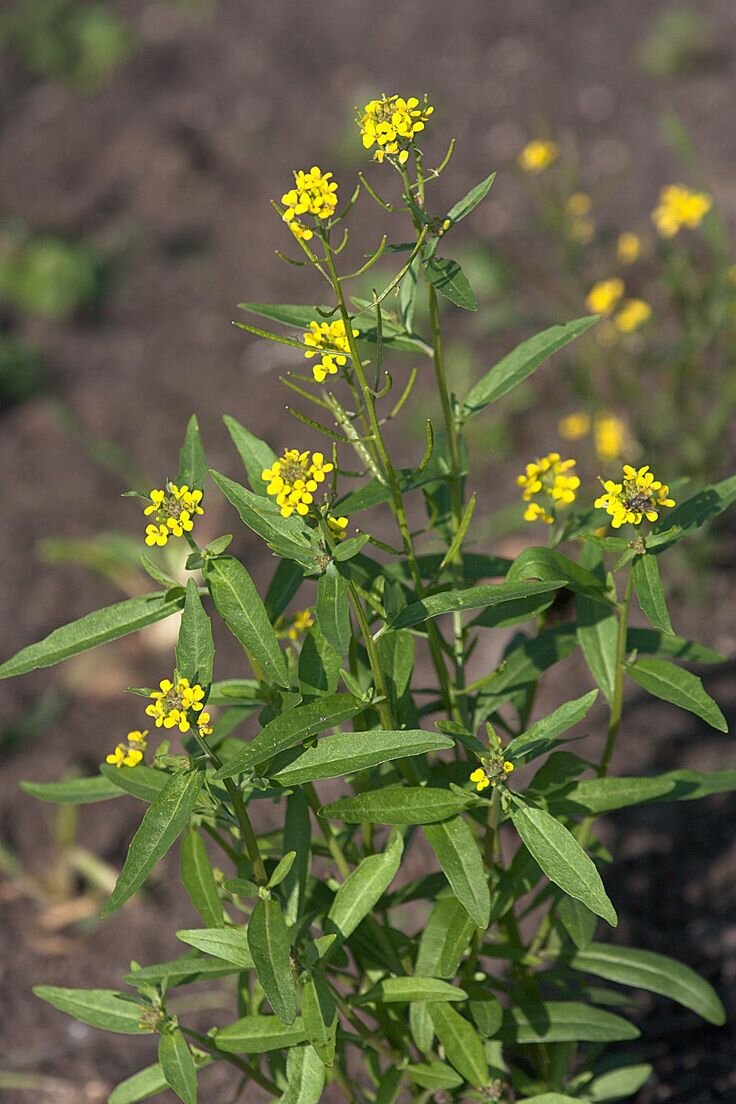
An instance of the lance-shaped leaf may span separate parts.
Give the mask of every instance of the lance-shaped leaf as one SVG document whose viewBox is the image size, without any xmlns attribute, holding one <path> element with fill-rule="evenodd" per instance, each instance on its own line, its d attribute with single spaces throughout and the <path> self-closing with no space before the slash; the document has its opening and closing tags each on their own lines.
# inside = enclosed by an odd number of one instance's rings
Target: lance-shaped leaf
<svg viewBox="0 0 736 1104">
<path fill-rule="evenodd" d="M 267 494 L 267 481 L 263 480 L 262 475 L 263 470 L 270 469 L 277 456 L 267 443 L 254 435 L 233 417 L 225 415 L 223 419 L 225 425 L 241 458 L 247 473 L 251 489 L 255 493 L 263 496 Z"/>
<path fill-rule="evenodd" d="M 725 1023 L 726 1015 L 721 1001 L 711 985 L 688 967 L 666 956 L 643 950 L 593 943 L 571 956 L 569 965 L 578 970 L 625 985 L 647 990 L 670 998 L 696 1013 L 709 1022 L 719 1026 Z"/>
<path fill-rule="evenodd" d="M 288 1052 L 286 1066 L 287 1087 L 280 1099 L 280 1104 L 318 1104 L 321 1100 L 326 1078 L 325 1067 L 313 1047 L 309 1046 L 294 1046 Z"/>
<path fill-rule="evenodd" d="M 342 939 L 347 939 L 363 919 L 370 913 L 392 881 L 399 868 L 403 851 L 403 840 L 400 833 L 393 831 L 384 852 L 364 858 L 339 887 L 327 916 L 327 930 L 336 930 Z"/>
<path fill-rule="evenodd" d="M 464 796 L 446 789 L 397 785 L 347 798 L 340 799 L 320 809 L 320 816 L 342 820 L 348 823 L 428 824 L 454 816 L 474 802 L 473 795 Z"/>
<path fill-rule="evenodd" d="M 522 761 L 526 762 L 543 754 L 554 746 L 559 736 L 584 718 L 596 699 L 598 692 L 593 690 L 587 694 L 570 702 L 565 703 L 548 716 L 536 722 L 525 732 L 516 737 L 506 746 L 504 754 L 515 762 Z"/>
<path fill-rule="evenodd" d="M 141 1070 L 118 1084 L 108 1097 L 108 1104 L 136 1104 L 166 1090 L 168 1086 L 161 1067 L 157 1062 Z"/>
<path fill-rule="evenodd" d="M 432 847 L 454 893 L 469 915 L 480 928 L 487 929 L 490 918 L 490 897 L 486 875 L 477 842 L 466 820 L 459 815 L 448 820 L 424 826 L 424 834 Z"/>
<path fill-rule="evenodd" d="M 406 977 L 384 978 L 370 989 L 353 999 L 353 1003 L 359 1005 L 377 1003 L 409 1003 L 415 1001 L 432 1003 L 440 1001 L 445 1002 L 461 1001 L 467 999 L 467 993 L 458 987 L 436 978 L 413 975 Z"/>
<path fill-rule="evenodd" d="M 635 557 L 632 566 L 633 577 L 637 595 L 641 609 L 653 627 L 666 633 L 673 634 L 673 630 L 660 575 L 656 557 L 650 554 Z"/>
<path fill-rule="evenodd" d="M 613 926 L 617 925 L 617 916 L 612 904 L 606 893 L 596 866 L 577 841 L 565 827 L 545 810 L 515 801 L 511 811 L 512 820 L 522 840 L 537 863 L 550 880 L 570 896 L 582 901 L 590 910 Z"/>
<path fill-rule="evenodd" d="M 560 1002 L 546 1001 L 526 1006 L 516 1006 L 505 1011 L 502 1025 L 496 1037 L 503 1042 L 516 1043 L 533 1043 L 586 1041 L 593 1042 L 610 1042 L 635 1039 L 641 1034 L 632 1024 L 615 1014 L 578 1002 Z"/>
<path fill-rule="evenodd" d="M 439 734 L 420 730 L 371 730 L 366 732 L 343 733 L 323 738 L 319 743 L 303 752 L 287 766 L 273 773 L 272 778 L 284 786 L 291 786 L 309 781 L 342 776 L 352 772 L 404 757 L 453 748 L 453 740 Z"/>
<path fill-rule="evenodd" d="M 716 793 L 733 792 L 736 788 L 736 769 L 713 772 L 700 772 L 683 769 L 664 773 L 654 777 L 641 777 L 629 776 L 586 779 L 552 793 L 545 801 L 547 808 L 559 815 L 580 813 L 597 814 L 639 804 L 699 799 Z"/>
<path fill-rule="evenodd" d="M 506 577 L 508 584 L 517 583 L 521 580 L 534 578 L 543 581 L 564 579 L 569 588 L 594 600 L 610 603 L 605 597 L 606 584 L 587 569 L 557 550 L 544 547 L 531 547 L 523 551 L 511 566 Z"/>
<path fill-rule="evenodd" d="M 161 620 L 181 610 L 184 603 L 184 595 L 182 591 L 174 594 L 156 592 L 129 599 L 90 613 L 77 620 L 55 630 L 39 642 L 28 646 L 0 665 L 0 679 L 18 676 L 40 668 L 48 667 L 80 653 L 122 637 Z"/>
<path fill-rule="evenodd" d="M 191 577 L 187 584 L 185 604 L 176 649 L 176 665 L 179 675 L 189 679 L 190 683 L 198 683 L 206 688 L 212 681 L 214 654 L 214 645 L 210 620 L 203 607 L 195 581 Z"/>
<path fill-rule="evenodd" d="M 311 702 L 298 705 L 270 721 L 252 741 L 246 745 L 234 756 L 227 760 L 216 774 L 215 778 L 226 778 L 266 761 L 279 752 L 286 750 L 308 737 L 317 735 L 354 716 L 369 707 L 369 703 L 360 701 L 350 694 L 336 694 L 323 697 Z"/>
<path fill-rule="evenodd" d="M 565 894 L 561 895 L 557 907 L 557 913 L 563 926 L 575 945 L 581 950 L 587 948 L 593 940 L 597 924 L 597 917 L 581 902 Z"/>
<path fill-rule="evenodd" d="M 212 956 L 238 966 L 242 969 L 253 969 L 254 963 L 245 928 L 232 926 L 224 927 L 219 926 L 215 928 L 178 930 L 176 934 L 178 939 Z"/>
<path fill-rule="evenodd" d="M 248 926 L 248 944 L 260 983 L 276 1015 L 289 1027 L 295 1022 L 297 1013 L 297 992 L 291 962 L 289 936 L 278 900 L 273 897 L 259 899 L 254 908 Z"/>
<path fill-rule="evenodd" d="M 195 908 L 206 926 L 216 928 L 224 927 L 223 908 L 214 875 L 203 840 L 195 828 L 191 827 L 185 833 L 181 849 L 181 874 L 183 883 Z"/>
<path fill-rule="evenodd" d="M 597 683 L 610 705 L 613 697 L 616 674 L 616 652 L 619 622 L 618 615 L 614 609 L 606 607 L 582 594 L 578 594 L 576 601 L 578 619 L 577 630 L 577 637 L 587 664 Z"/>
<path fill-rule="evenodd" d="M 656 549 L 657 554 L 672 543 L 683 538 L 717 516 L 736 501 L 736 476 L 732 476 L 715 484 L 709 485 L 662 516 L 653 529 L 657 539 Z M 653 543 L 650 537 L 649 546 Z"/>
<path fill-rule="evenodd" d="M 193 811 L 203 784 L 204 772 L 197 769 L 181 771 L 171 776 L 166 784 L 147 810 L 139 828 L 130 844 L 124 865 L 111 896 L 103 907 L 101 915 L 105 917 L 113 913 L 139 889 L 152 869 L 166 853 L 186 826 Z"/>
<path fill-rule="evenodd" d="M 450 259 L 434 257 L 427 263 L 425 270 L 428 282 L 442 295 L 456 305 L 465 310 L 474 311 L 478 309 L 477 301 L 470 285 L 458 262 Z"/>
<path fill-rule="evenodd" d="M 626 652 L 637 651 L 642 654 L 667 655 L 687 662 L 711 664 L 724 662 L 725 658 L 721 653 L 704 645 L 691 641 L 679 636 L 652 629 L 640 628 L 628 628 Z"/>
<path fill-rule="evenodd" d="M 103 774 L 91 777 L 71 778 L 57 782 L 43 783 L 22 781 L 19 786 L 25 793 L 43 801 L 62 804 L 82 804 L 93 803 L 123 796 L 123 791 Z"/>
<path fill-rule="evenodd" d="M 451 1067 L 442 1062 L 432 1061 L 433 1062 L 410 1064 L 406 1067 L 406 1073 L 417 1086 L 436 1091 L 440 1090 L 456 1088 L 463 1084 L 463 1078 Z"/>
<path fill-rule="evenodd" d="M 203 573 L 217 611 L 229 629 L 241 644 L 251 660 L 261 668 L 269 679 L 280 686 L 288 686 L 288 676 L 285 659 L 259 593 L 245 567 L 237 560 L 227 555 L 206 560 Z"/>
<path fill-rule="evenodd" d="M 105 763 L 100 766 L 101 774 L 121 791 L 148 803 L 152 803 L 167 783 L 170 777 L 166 771 L 153 768 L 141 763 L 134 767 L 118 767 Z"/>
<path fill-rule="evenodd" d="M 488 194 L 497 173 L 493 172 L 477 185 L 470 190 L 465 196 L 454 204 L 447 213 L 447 217 L 454 223 L 459 222 L 472 212 Z"/>
<path fill-rule="evenodd" d="M 505 603 L 515 603 L 520 599 L 552 593 L 566 585 L 564 578 L 539 582 L 533 582 L 510 584 L 484 584 L 462 590 L 451 590 L 432 595 L 403 608 L 391 623 L 390 627 L 396 629 L 413 626 L 445 613 L 501 606 Z"/>
<path fill-rule="evenodd" d="M 446 1058 L 470 1084 L 477 1088 L 482 1088 L 488 1085 L 490 1077 L 484 1051 L 484 1044 L 474 1027 L 450 1005 L 445 1002 L 430 1005 L 429 1012 L 436 1033 L 445 1051 Z"/>
<path fill-rule="evenodd" d="M 728 725 L 719 707 L 703 687 L 701 679 L 696 675 L 665 660 L 648 657 L 638 659 L 627 667 L 627 673 L 643 688 L 653 695 L 693 713 L 700 717 L 712 727 L 722 732 L 728 732 Z"/>
<path fill-rule="evenodd" d="M 464 908 L 453 894 L 446 891 L 446 895 L 438 899 L 421 933 L 415 963 L 415 973 L 420 976 L 454 977 L 471 936 L 477 929 Z M 427 1005 L 422 1002 L 413 1002 L 409 1011 L 410 1027 L 415 1043 L 424 1054 L 430 1051 L 434 1032 Z"/>
<path fill-rule="evenodd" d="M 330 989 L 322 977 L 314 975 L 306 981 L 302 995 L 302 1009 L 305 1031 L 321 1062 L 328 1067 L 334 1064 L 336 1045 L 336 1035 L 338 1022 L 336 1005 Z"/>
<path fill-rule="evenodd" d="M 173 960 L 140 968 L 124 975 L 123 981 L 136 988 L 153 984 L 170 988 L 199 981 L 228 976 L 238 972 L 241 968 L 236 964 L 190 951 Z"/>
<path fill-rule="evenodd" d="M 142 1017 L 146 1010 L 146 1006 L 136 999 L 112 990 L 90 989 L 72 989 L 41 985 L 33 987 L 34 995 L 81 1022 L 101 1029 L 124 1034 L 149 1034 L 152 1028 L 140 1026 Z"/>
<path fill-rule="evenodd" d="M 194 1060 L 188 1045 L 182 1033 L 177 1027 L 159 1036 L 158 1058 L 166 1083 L 184 1104 L 197 1104 L 197 1074 Z"/>
<path fill-rule="evenodd" d="M 637 1093 L 649 1079 L 653 1071 L 653 1067 L 645 1063 L 639 1063 L 605 1071 L 586 1084 L 585 1089 L 587 1099 L 595 1104 L 599 1102 L 629 1099 Z"/>
<path fill-rule="evenodd" d="M 258 1054 L 296 1046 L 307 1039 L 302 1020 L 299 1016 L 291 1026 L 286 1025 L 276 1016 L 267 1016 L 251 1015 L 240 1019 L 217 1032 L 216 1043 L 218 1049 L 228 1053 Z"/>
<path fill-rule="evenodd" d="M 208 470 L 196 415 L 192 415 L 188 423 L 184 441 L 180 454 L 179 469 L 177 481 L 179 485 L 186 484 L 189 488 L 203 490 Z"/>
<path fill-rule="evenodd" d="M 585 332 L 598 321 L 598 316 L 590 316 L 561 325 L 552 326 L 522 343 L 497 364 L 474 385 L 464 401 L 462 408 L 462 417 L 467 418 L 481 411 L 525 380 L 550 356 Z"/>
<path fill-rule="evenodd" d="M 316 612 L 318 624 L 325 638 L 338 655 L 343 657 L 347 655 L 351 637 L 350 611 L 348 600 L 348 581 L 337 570 L 334 564 L 329 564 L 326 571 L 318 578 Z"/>
</svg>

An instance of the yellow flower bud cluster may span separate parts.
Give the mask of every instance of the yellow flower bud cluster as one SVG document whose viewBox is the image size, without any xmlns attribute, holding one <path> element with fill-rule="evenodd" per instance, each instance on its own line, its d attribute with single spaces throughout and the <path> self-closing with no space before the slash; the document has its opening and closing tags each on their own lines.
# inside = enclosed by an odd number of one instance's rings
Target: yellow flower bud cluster
<svg viewBox="0 0 736 1104">
<path fill-rule="evenodd" d="M 693 191 L 681 184 L 671 184 L 661 190 L 658 204 L 653 211 L 651 217 L 660 236 L 666 238 L 674 237 L 682 228 L 693 229 L 697 228 L 713 206 L 712 197 L 706 193 Z"/>
<path fill-rule="evenodd" d="M 106 756 L 106 762 L 118 768 L 123 766 L 134 767 L 141 762 L 147 745 L 146 738 L 148 734 L 147 730 L 135 730 L 129 732 L 127 736 L 127 744 L 118 743 L 114 751 Z"/>
<path fill-rule="evenodd" d="M 313 237 L 313 229 L 301 221 L 301 216 L 308 215 L 323 221 L 332 218 L 337 205 L 337 195 L 338 185 L 332 178 L 332 172 L 322 173 L 319 167 L 314 166 L 308 171 L 300 170 L 294 172 L 295 187 L 283 195 L 281 201 L 285 208 L 282 217 L 298 239 L 308 241 Z"/>
<path fill-rule="evenodd" d="M 601 340 L 604 345 L 614 343 L 617 334 L 632 334 L 642 327 L 651 318 L 652 308 L 646 301 L 636 298 L 624 299 L 625 291 L 625 283 L 619 276 L 595 283 L 591 288 L 586 298 L 586 306 L 591 312 L 610 317 L 612 324 L 607 323 L 602 332 Z"/>
<path fill-rule="evenodd" d="M 550 525 L 554 520 L 556 507 L 569 505 L 574 502 L 580 483 L 578 476 L 568 474 L 577 462 L 573 459 L 562 460 L 559 453 L 553 452 L 527 464 L 525 472 L 517 477 L 517 485 L 522 488 L 522 499 L 529 504 L 524 512 L 524 520 L 531 521 L 540 520 Z M 531 501 L 538 497 L 543 501 Z"/>
<path fill-rule="evenodd" d="M 267 493 L 275 498 L 283 517 L 290 517 L 295 511 L 302 516 L 308 514 L 314 493 L 334 467 L 332 463 L 326 462 L 322 453 L 289 449 L 267 469 L 263 469 L 262 478 L 268 484 Z"/>
<path fill-rule="evenodd" d="M 475 769 L 469 776 L 471 782 L 475 784 L 478 793 L 490 786 L 495 788 L 501 780 L 509 775 L 515 769 L 513 763 L 508 760 L 500 762 L 489 760 L 484 762 L 484 766 Z"/>
<path fill-rule="evenodd" d="M 337 374 L 339 368 L 345 366 L 350 351 L 349 341 L 344 322 L 340 319 L 330 323 L 313 321 L 309 323 L 309 330 L 303 334 L 304 343 L 312 348 L 304 354 L 307 360 L 317 356 L 319 351 L 324 350 L 320 362 L 312 366 L 315 382 L 322 383 L 327 376 Z M 358 337 L 359 331 L 352 328 L 352 337 Z"/>
<path fill-rule="evenodd" d="M 399 164 L 405 164 L 409 156 L 409 150 L 418 134 L 423 130 L 434 109 L 428 102 L 426 94 L 422 105 L 416 97 L 405 99 L 397 95 L 383 96 L 366 104 L 357 120 L 364 148 L 371 149 L 375 146 L 374 159 L 381 164 L 385 157 L 396 158 Z"/>
<path fill-rule="evenodd" d="M 180 487 L 172 483 L 167 483 L 165 490 L 157 489 L 152 490 L 149 495 L 150 503 L 144 510 L 145 516 L 155 515 L 155 523 L 147 524 L 145 542 L 149 546 L 165 546 L 170 538 L 183 536 L 184 532 L 192 532 L 194 516 L 204 514 L 201 504 L 203 495 L 201 490 L 192 490 L 185 484 Z"/>
<path fill-rule="evenodd" d="M 601 481 L 605 492 L 595 502 L 596 508 L 605 508 L 612 519 L 611 524 L 615 530 L 627 522 L 638 526 L 644 518 L 651 522 L 657 521 L 661 507 L 675 507 L 675 500 L 669 497 L 669 487 L 655 478 L 648 465 L 636 469 L 630 465 L 623 465 L 622 482 L 610 480 Z"/>
</svg>

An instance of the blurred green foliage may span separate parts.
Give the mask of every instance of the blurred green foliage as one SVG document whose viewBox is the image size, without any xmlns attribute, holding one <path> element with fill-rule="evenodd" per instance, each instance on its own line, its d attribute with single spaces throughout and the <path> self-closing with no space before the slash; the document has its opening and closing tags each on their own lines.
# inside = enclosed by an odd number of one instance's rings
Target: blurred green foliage
<svg viewBox="0 0 736 1104">
<path fill-rule="evenodd" d="M 88 310 L 99 304 L 107 285 L 108 269 L 105 261 L 94 247 L 80 240 L 45 234 L 33 235 L 22 223 L 14 222 L 0 226 L 0 302 L 6 302 L 22 312 L 52 320 L 62 320 L 82 310 Z"/>
<path fill-rule="evenodd" d="M 10 335 L 0 334 L 0 409 L 7 407 L 26 400 L 41 392 L 47 383 L 41 355 L 37 349 L 20 338 Z"/>
<path fill-rule="evenodd" d="M 638 50 L 639 63 L 646 72 L 656 77 L 675 77 L 697 69 L 709 62 L 715 53 L 715 33 L 711 21 L 701 8 L 689 6 L 677 6 L 664 9 L 655 16 L 645 37 Z"/>
</svg>

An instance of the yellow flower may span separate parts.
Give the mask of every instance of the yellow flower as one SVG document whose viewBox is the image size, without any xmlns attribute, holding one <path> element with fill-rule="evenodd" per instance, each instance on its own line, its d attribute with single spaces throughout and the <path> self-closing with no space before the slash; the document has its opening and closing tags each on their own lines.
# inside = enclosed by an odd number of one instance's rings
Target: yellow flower
<svg viewBox="0 0 736 1104">
<path fill-rule="evenodd" d="M 569 475 L 570 470 L 576 466 L 576 461 L 572 459 L 562 460 L 559 453 L 553 452 L 527 464 L 525 472 L 517 477 L 517 485 L 522 488 L 522 500 L 529 503 L 524 514 L 524 520 L 531 521 L 540 520 L 547 524 L 552 524 L 557 506 L 567 506 L 574 502 L 581 480 L 575 475 Z M 532 501 L 536 496 L 541 496 L 542 502 Z"/>
<path fill-rule="evenodd" d="M 628 522 L 635 525 L 640 524 L 644 518 L 653 523 L 658 519 L 660 508 L 675 506 L 675 500 L 669 497 L 669 487 L 655 478 L 648 465 L 637 469 L 629 465 L 624 465 L 620 484 L 611 480 L 601 481 L 605 492 L 594 502 L 597 508 L 605 508 L 612 519 L 611 526 L 616 529 Z"/>
<path fill-rule="evenodd" d="M 150 504 L 143 510 L 145 515 L 155 515 L 155 522 L 146 527 L 145 543 L 150 546 L 165 546 L 170 538 L 183 536 L 184 532 L 191 532 L 194 524 L 193 518 L 204 513 L 201 503 L 203 495 L 201 490 L 192 490 L 185 484 L 180 487 L 172 483 L 167 483 L 165 490 L 155 489 L 149 493 Z"/>
<path fill-rule="evenodd" d="M 713 205 L 712 196 L 703 192 L 695 192 L 681 184 L 671 184 L 661 190 L 658 204 L 653 211 L 651 217 L 661 237 L 670 238 L 676 235 L 683 227 L 693 229 L 698 227 Z"/>
<path fill-rule="evenodd" d="M 297 640 L 301 634 L 307 632 L 314 623 L 314 617 L 310 609 L 305 609 L 295 612 L 291 625 L 286 632 L 286 636 L 293 641 Z"/>
<path fill-rule="evenodd" d="M 425 94 L 423 104 L 415 97 L 406 99 L 394 94 L 387 97 L 384 93 L 379 99 L 375 99 L 366 104 L 362 114 L 358 113 L 356 121 L 360 129 L 364 148 L 371 149 L 376 146 L 372 159 L 382 163 L 385 157 L 394 158 L 402 165 L 408 160 L 409 152 L 418 134 L 425 129 L 425 125 L 434 110 Z"/>
<path fill-rule="evenodd" d="M 596 454 L 600 460 L 606 462 L 615 460 L 620 458 L 624 447 L 628 442 L 628 435 L 625 423 L 615 414 L 608 412 L 602 412 L 596 416 L 594 424 L 594 438 Z"/>
<path fill-rule="evenodd" d="M 482 768 L 478 768 L 469 775 L 471 782 L 475 783 L 477 792 L 480 792 L 490 785 L 490 780 L 487 776 L 485 770 Z"/>
<path fill-rule="evenodd" d="M 559 147 L 554 141 L 532 140 L 522 149 L 517 159 L 519 165 L 524 172 L 530 174 L 538 174 L 545 170 L 555 162 L 559 155 Z"/>
<path fill-rule="evenodd" d="M 204 689 L 198 684 L 191 685 L 187 678 L 179 678 L 175 686 L 168 678 L 161 681 L 159 690 L 151 692 L 152 704 L 147 706 L 145 712 L 154 719 L 157 727 L 173 728 L 178 727 L 180 732 L 187 733 L 191 727 L 188 714 L 190 710 L 196 713 L 203 710 Z M 209 715 L 201 714 L 206 716 L 209 721 Z"/>
<path fill-rule="evenodd" d="M 262 479 L 268 483 L 267 493 L 275 498 L 283 517 L 290 517 L 295 511 L 300 515 L 307 515 L 313 500 L 313 493 L 335 466 L 331 463 L 326 463 L 322 453 L 305 451 L 300 453 L 298 449 L 289 449 L 268 469 L 263 470 Z"/>
<path fill-rule="evenodd" d="M 470 781 L 475 784 L 477 792 L 481 792 L 486 788 L 490 786 L 494 787 L 514 770 L 514 764 L 508 760 L 501 760 L 495 755 L 491 758 L 483 760 L 483 765 L 475 769 L 469 776 Z"/>
<path fill-rule="evenodd" d="M 209 713 L 202 711 L 197 719 L 197 725 L 200 736 L 205 736 L 212 733 L 213 729 L 210 723 L 211 717 Z"/>
<path fill-rule="evenodd" d="M 332 217 L 336 210 L 338 184 L 333 181 L 331 172 L 322 173 L 319 167 L 313 166 L 309 171 L 300 170 L 293 173 L 295 186 L 281 197 L 281 201 L 285 208 L 282 217 L 298 239 L 309 241 L 313 236 L 313 231 L 301 221 L 301 216 L 308 215 L 319 220 L 326 220 Z"/>
<path fill-rule="evenodd" d="M 507 760 L 505 760 L 502 765 L 503 771 L 507 774 L 511 773 L 515 768 L 513 763 Z"/>
<path fill-rule="evenodd" d="M 590 290 L 585 300 L 586 306 L 592 313 L 607 315 L 612 313 L 624 295 L 625 287 L 623 280 L 617 277 L 595 283 Z"/>
<path fill-rule="evenodd" d="M 339 368 L 345 365 L 350 352 L 349 341 L 343 320 L 338 320 L 331 323 L 313 321 L 309 323 L 310 329 L 303 334 L 304 343 L 312 348 L 304 354 L 308 360 L 317 355 L 319 350 L 330 350 L 322 354 L 321 362 L 312 366 L 315 381 L 322 383 L 327 376 L 336 374 Z M 358 337 L 359 331 L 355 329 L 351 329 L 352 337 Z"/>
<path fill-rule="evenodd" d="M 590 416 L 586 412 L 578 411 L 569 414 L 561 419 L 558 424 L 558 429 L 561 436 L 568 440 L 577 440 L 586 436 L 590 430 L 591 422 Z"/>
<path fill-rule="evenodd" d="M 645 300 L 631 298 L 625 301 L 613 319 L 613 324 L 618 331 L 623 334 L 630 334 L 635 332 L 639 329 L 651 318 L 652 308 Z"/>
<path fill-rule="evenodd" d="M 333 516 L 328 516 L 327 523 L 331 531 L 334 538 L 338 541 L 342 541 L 346 536 L 347 527 L 349 523 L 349 518 L 344 516 L 335 517 Z"/>
<path fill-rule="evenodd" d="M 617 258 L 619 263 L 623 265 L 628 265 L 634 263 L 640 257 L 641 251 L 641 242 L 640 238 L 636 233 L 630 232 L 623 232 L 618 236 L 617 243 Z"/>
<path fill-rule="evenodd" d="M 146 745 L 147 730 L 136 730 L 128 733 L 127 738 L 128 744 L 119 743 L 113 752 L 106 756 L 106 762 L 119 768 L 123 766 L 133 767 L 142 761 Z"/>
</svg>

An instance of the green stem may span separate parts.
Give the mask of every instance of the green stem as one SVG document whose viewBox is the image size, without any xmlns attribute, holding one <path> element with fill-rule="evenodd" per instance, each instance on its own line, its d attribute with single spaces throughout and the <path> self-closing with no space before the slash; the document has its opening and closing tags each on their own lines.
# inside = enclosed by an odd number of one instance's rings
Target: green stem
<svg viewBox="0 0 736 1104">
<path fill-rule="evenodd" d="M 273 1096 L 279 1096 L 281 1092 L 274 1082 L 248 1063 L 232 1054 L 223 1052 L 218 1049 L 214 1041 L 196 1030 L 180 1025 L 180 1029 L 184 1035 L 188 1036 L 196 1042 L 199 1047 L 206 1050 L 216 1058 L 226 1061 L 240 1070 Z"/>
<path fill-rule="evenodd" d="M 620 609 L 616 651 L 616 666 L 614 688 L 611 705 L 608 732 L 602 757 L 597 770 L 598 777 L 604 777 L 607 773 L 614 750 L 621 721 L 623 704 L 623 690 L 625 675 L 624 660 L 625 660 L 629 613 L 634 586 L 633 573 L 630 569 L 626 584 L 623 602 Z"/>
</svg>

